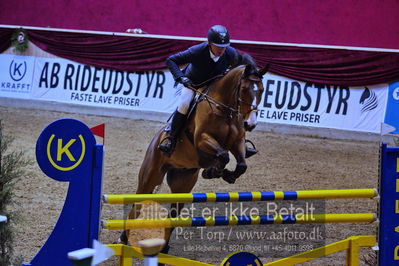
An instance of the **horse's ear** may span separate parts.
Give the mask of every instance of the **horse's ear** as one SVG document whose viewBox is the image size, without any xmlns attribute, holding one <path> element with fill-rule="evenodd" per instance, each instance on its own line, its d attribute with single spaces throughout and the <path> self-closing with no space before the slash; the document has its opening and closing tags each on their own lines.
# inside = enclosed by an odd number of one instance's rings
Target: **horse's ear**
<svg viewBox="0 0 399 266">
<path fill-rule="evenodd" d="M 251 64 L 247 64 L 244 71 L 244 77 L 247 77 L 253 73 L 253 66 Z"/>
<path fill-rule="evenodd" d="M 270 64 L 267 64 L 266 66 L 259 71 L 259 74 L 263 75 L 267 73 L 270 66 Z"/>
</svg>

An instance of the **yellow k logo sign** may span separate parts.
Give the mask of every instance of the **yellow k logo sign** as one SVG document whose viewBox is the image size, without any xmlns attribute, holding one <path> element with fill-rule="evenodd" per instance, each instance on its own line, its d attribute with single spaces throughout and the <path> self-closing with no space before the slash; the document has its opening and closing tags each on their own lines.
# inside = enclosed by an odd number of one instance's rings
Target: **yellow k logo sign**
<svg viewBox="0 0 399 266">
<path fill-rule="evenodd" d="M 61 161 L 62 157 L 62 154 L 65 153 L 70 161 L 76 161 L 76 160 L 73 156 L 69 150 L 69 147 L 77 140 L 75 139 L 71 139 L 63 148 L 62 143 L 63 139 L 58 139 L 57 154 L 57 161 Z"/>
<path fill-rule="evenodd" d="M 47 146 L 47 156 L 51 164 L 57 169 L 63 171 L 68 171 L 72 170 L 78 166 L 82 161 L 84 157 L 86 150 L 84 138 L 80 134 L 78 137 L 80 141 L 81 149 L 81 153 L 77 162 L 75 158 L 72 154 L 69 149 L 75 143 L 77 139 L 70 139 L 64 146 L 63 143 L 63 139 L 57 139 L 57 150 L 56 161 L 58 162 L 63 161 L 63 155 L 64 153 L 70 162 L 76 162 L 72 165 L 66 167 L 58 165 L 53 159 L 51 155 L 51 145 L 56 135 L 52 134 L 48 141 Z"/>
</svg>

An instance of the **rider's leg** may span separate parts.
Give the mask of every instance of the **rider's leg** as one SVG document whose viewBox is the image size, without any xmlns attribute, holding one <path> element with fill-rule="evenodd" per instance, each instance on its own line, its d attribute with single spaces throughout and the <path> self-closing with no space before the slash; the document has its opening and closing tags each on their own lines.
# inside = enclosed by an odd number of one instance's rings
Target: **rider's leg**
<svg viewBox="0 0 399 266">
<path fill-rule="evenodd" d="M 170 126 L 170 130 L 168 131 L 168 135 L 166 139 L 161 142 L 158 146 L 158 149 L 162 151 L 163 152 L 170 154 L 173 150 L 174 149 L 177 136 L 184 123 L 186 119 L 186 115 L 185 114 L 181 114 L 178 110 L 176 110 L 173 116 Z"/>
<path fill-rule="evenodd" d="M 172 153 L 176 143 L 176 139 L 178 135 L 186 120 L 186 118 L 189 108 L 190 103 L 195 93 L 191 90 L 183 86 L 182 85 L 181 94 L 179 100 L 178 107 L 173 116 L 167 138 L 158 145 L 158 149 L 168 154 Z"/>
</svg>

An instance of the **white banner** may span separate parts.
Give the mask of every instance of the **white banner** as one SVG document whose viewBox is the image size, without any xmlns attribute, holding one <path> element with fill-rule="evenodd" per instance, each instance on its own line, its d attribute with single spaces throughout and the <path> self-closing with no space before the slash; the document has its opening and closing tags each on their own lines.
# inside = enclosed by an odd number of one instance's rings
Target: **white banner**
<svg viewBox="0 0 399 266">
<path fill-rule="evenodd" d="M 354 87 L 332 86 L 307 82 L 301 82 L 278 76 L 268 74 L 264 76 L 264 85 L 265 89 L 258 117 L 259 121 L 296 125 L 330 128 L 379 133 L 380 129 L 380 125 L 384 118 L 387 102 L 387 96 L 388 84 L 381 84 L 376 86 Z"/>
<path fill-rule="evenodd" d="M 126 72 L 91 67 L 60 58 L 46 58 L 0 54 L 0 97 L 8 97 L 32 99 L 95 106 L 170 113 L 176 109 L 177 101 L 177 94 L 172 76 L 168 71 Z M 258 115 L 259 121 L 304 126 L 329 128 L 378 133 L 380 129 L 380 125 L 384 120 L 387 103 L 388 84 L 353 88 L 301 82 L 270 74 L 266 74 L 263 79 L 265 90 L 259 107 L 260 111 Z"/>
<path fill-rule="evenodd" d="M 109 107 L 136 110 L 156 111 L 170 113 L 175 110 L 177 97 L 173 77 L 166 71 L 130 72 L 124 72 L 92 67 L 84 65 L 60 58 L 47 58 L 5 55 L 0 55 L 0 67 L 1 71 L 0 82 L 0 95 L 8 97 L 27 98 L 93 106 Z"/>
</svg>

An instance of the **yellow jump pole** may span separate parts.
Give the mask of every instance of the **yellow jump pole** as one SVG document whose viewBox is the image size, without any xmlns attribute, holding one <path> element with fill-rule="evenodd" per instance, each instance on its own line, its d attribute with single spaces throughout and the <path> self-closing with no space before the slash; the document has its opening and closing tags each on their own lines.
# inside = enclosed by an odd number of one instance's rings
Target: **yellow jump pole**
<svg viewBox="0 0 399 266">
<path fill-rule="evenodd" d="M 370 223 L 377 220 L 377 215 L 373 213 L 349 213 L 347 214 L 317 214 L 295 215 L 274 215 L 252 216 L 219 216 L 213 217 L 173 218 L 151 219 L 116 220 L 103 220 L 102 225 L 103 229 L 114 230 L 143 229 L 148 228 L 162 228 L 185 227 L 218 226 L 252 225 L 263 224 L 303 224 L 326 223 Z"/>
<path fill-rule="evenodd" d="M 110 204 L 132 204 L 144 201 L 152 201 L 160 203 L 184 203 L 207 202 L 232 202 L 255 201 L 289 200 L 301 200 L 324 199 L 339 199 L 362 198 L 373 198 L 379 195 L 376 189 L 340 189 L 338 190 L 309 190 L 287 191 L 261 192 L 236 192 L 214 193 L 185 193 L 163 194 L 109 194 L 103 195 L 103 202 Z"/>
</svg>

